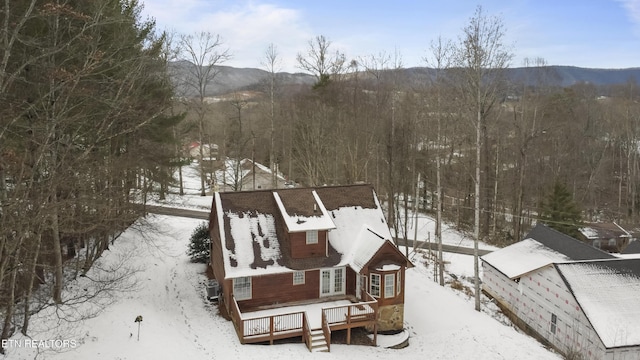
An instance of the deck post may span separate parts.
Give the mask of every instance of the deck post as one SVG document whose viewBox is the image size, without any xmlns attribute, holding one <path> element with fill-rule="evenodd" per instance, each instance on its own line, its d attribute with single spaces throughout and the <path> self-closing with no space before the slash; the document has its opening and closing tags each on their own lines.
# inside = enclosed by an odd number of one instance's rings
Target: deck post
<svg viewBox="0 0 640 360">
<path fill-rule="evenodd" d="M 374 339 L 373 337 L 374 346 L 377 346 L 377 320 L 374 324 Z"/>
<path fill-rule="evenodd" d="M 273 345 L 274 339 L 273 341 L 274 327 L 274 316 L 270 316 L 270 345 Z"/>
<path fill-rule="evenodd" d="M 347 325 L 348 323 L 347 332 L 347 345 L 350 345 L 351 337 L 351 325 L 350 327 L 351 321 L 351 306 L 348 306 L 347 311 Z"/>
</svg>

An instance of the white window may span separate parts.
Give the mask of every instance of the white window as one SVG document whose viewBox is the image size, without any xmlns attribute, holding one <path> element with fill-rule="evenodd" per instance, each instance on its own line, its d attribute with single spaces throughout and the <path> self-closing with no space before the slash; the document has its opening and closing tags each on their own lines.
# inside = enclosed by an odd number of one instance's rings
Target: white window
<svg viewBox="0 0 640 360">
<path fill-rule="evenodd" d="M 331 281 L 330 283 L 331 277 L 331 270 L 321 270 L 321 295 L 325 295 L 330 294 L 331 286 Z"/>
<path fill-rule="evenodd" d="M 344 272 L 342 268 L 337 268 L 339 269 L 334 269 L 334 282 L 333 280 L 334 286 L 333 285 L 334 290 L 334 293 L 343 293 L 344 291 Z"/>
<path fill-rule="evenodd" d="M 551 333 L 556 334 L 557 322 L 557 316 L 554 314 L 552 314 L 551 319 L 550 329 Z"/>
<path fill-rule="evenodd" d="M 246 300 L 252 298 L 252 294 L 251 277 L 240 277 L 233 279 L 233 293 L 236 300 Z"/>
<path fill-rule="evenodd" d="M 320 272 L 320 296 L 328 296 L 345 293 L 345 283 L 344 268 L 336 268 L 334 269 L 322 269 Z"/>
<path fill-rule="evenodd" d="M 399 271 L 397 272 L 396 283 L 397 281 L 396 288 L 396 295 L 399 295 L 401 291 L 401 271 Z"/>
<path fill-rule="evenodd" d="M 378 274 L 371 274 L 370 285 L 370 294 L 375 297 L 379 297 L 381 292 L 380 290 L 381 276 Z"/>
<path fill-rule="evenodd" d="M 303 271 L 297 271 L 293 273 L 293 285 L 297 285 L 304 284 L 305 282 L 305 272 Z"/>
<path fill-rule="evenodd" d="M 386 298 L 390 298 L 395 296 L 395 274 L 385 274 L 384 293 L 384 297 Z"/>
<path fill-rule="evenodd" d="M 316 230 L 311 230 L 306 232 L 306 244 L 317 244 L 318 242 L 318 231 Z"/>
</svg>

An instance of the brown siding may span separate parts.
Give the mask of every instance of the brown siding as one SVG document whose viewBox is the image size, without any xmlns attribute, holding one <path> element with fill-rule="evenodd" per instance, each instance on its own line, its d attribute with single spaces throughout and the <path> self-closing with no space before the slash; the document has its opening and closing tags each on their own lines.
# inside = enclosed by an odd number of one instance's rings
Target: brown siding
<svg viewBox="0 0 640 360">
<path fill-rule="evenodd" d="M 374 257 L 369 263 L 370 267 L 374 267 L 378 264 L 382 262 L 389 263 L 394 263 L 400 265 L 404 267 L 407 263 L 407 259 L 391 244 L 389 242 L 385 242 L 385 243 L 379 250 Z"/>
<path fill-rule="evenodd" d="M 213 201 L 209 224 L 209 232 L 211 241 L 210 250 L 210 264 L 215 278 L 222 287 L 224 304 L 228 312 L 231 298 L 231 291 L 227 290 L 232 288 L 232 282 L 229 280 L 225 281 L 225 272 L 221 244 L 219 224 L 216 215 L 215 196 Z"/>
<path fill-rule="evenodd" d="M 210 234 L 211 244 L 210 251 L 211 265 L 215 277 L 221 285 L 225 275 L 222 247 L 221 240 L 219 234 L 219 225 L 217 220 L 215 216 L 212 216 L 209 224 L 210 228 Z M 215 207 L 213 210 L 215 211 Z"/>
<path fill-rule="evenodd" d="M 243 311 L 247 311 L 260 306 L 283 304 L 290 302 L 319 299 L 319 270 L 311 270 L 305 272 L 305 284 L 297 285 L 293 285 L 293 273 L 277 274 L 252 277 L 252 299 L 237 302 Z"/>
<path fill-rule="evenodd" d="M 356 296 L 355 291 L 357 290 L 355 289 L 356 283 L 356 277 L 359 276 L 358 274 L 349 267 L 347 267 L 346 270 L 346 294 Z"/>
<path fill-rule="evenodd" d="M 378 300 L 379 305 L 382 306 L 404 304 L 404 267 L 400 271 L 402 277 L 401 280 L 402 284 L 401 285 L 401 290 L 400 294 L 390 298 L 384 298 L 384 289 L 385 283 L 384 274 L 396 273 L 397 277 L 397 271 L 381 273 L 382 276 L 381 281 L 381 289 L 382 293 L 380 298 Z M 395 284 L 394 287 L 395 290 Z"/>
<path fill-rule="evenodd" d="M 401 292 L 393 297 L 388 298 L 384 298 L 385 278 L 385 274 L 396 274 L 397 277 L 398 270 L 394 271 L 385 271 L 387 272 L 371 270 L 367 274 L 367 286 L 370 286 L 370 274 L 373 273 L 381 275 L 381 295 L 377 298 L 379 306 L 384 306 L 393 305 L 404 304 L 405 284 L 405 269 L 403 266 L 399 271 L 401 274 Z M 394 285 L 394 290 L 396 290 L 397 279 Z"/>
<path fill-rule="evenodd" d="M 381 275 L 381 297 L 377 299 L 380 306 L 403 304 L 405 299 L 405 272 L 408 261 L 397 249 L 394 245 L 386 242 L 378 251 L 369 263 L 367 267 L 366 273 L 368 280 L 367 286 L 370 286 L 370 273 L 376 273 Z M 388 271 L 386 272 L 375 270 L 380 266 L 386 264 L 394 264 L 400 266 L 401 280 L 401 293 L 391 298 L 384 298 L 384 274 L 397 273 L 397 271 Z"/>
<path fill-rule="evenodd" d="M 318 232 L 318 244 L 306 244 L 306 232 L 302 232 L 290 233 L 289 235 L 291 247 L 291 257 L 295 259 L 314 257 L 322 257 L 326 256 L 327 246 L 326 242 L 327 240 L 327 230 Z"/>
</svg>

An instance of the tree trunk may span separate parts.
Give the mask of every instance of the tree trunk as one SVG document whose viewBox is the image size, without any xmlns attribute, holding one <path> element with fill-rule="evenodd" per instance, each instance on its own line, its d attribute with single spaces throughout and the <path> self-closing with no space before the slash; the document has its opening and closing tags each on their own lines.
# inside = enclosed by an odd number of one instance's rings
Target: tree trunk
<svg viewBox="0 0 640 360">
<path fill-rule="evenodd" d="M 18 260 L 20 251 L 20 247 L 18 245 L 16 252 L 10 261 L 10 266 L 12 269 L 11 274 L 11 278 L 9 282 L 8 297 L 6 304 L 6 307 L 2 332 L 0 335 L 0 345 L 2 342 L 2 340 L 8 339 L 12 334 L 12 321 L 15 309 L 15 289 L 17 280 L 18 266 Z M 4 355 L 4 347 L 0 346 L 0 353 Z"/>
<path fill-rule="evenodd" d="M 36 273 L 37 261 L 40 253 L 41 241 L 41 234 L 36 235 L 36 242 L 31 264 L 28 272 L 29 276 L 29 280 L 27 285 L 26 292 L 24 299 L 24 315 L 22 328 L 21 333 L 26 336 L 28 332 L 30 316 L 30 308 L 31 298 L 33 290 Z"/>
<path fill-rule="evenodd" d="M 480 291 L 479 268 L 479 258 L 478 251 L 480 236 L 480 190 L 481 168 L 482 138 L 482 115 L 480 110 L 478 109 L 476 123 L 476 156 L 475 179 L 474 220 L 474 280 L 475 302 L 475 310 L 480 312 Z M 478 104 L 480 103 L 478 99 Z"/>
<path fill-rule="evenodd" d="M 52 295 L 53 301 L 57 304 L 62 303 L 62 297 L 61 295 L 64 281 L 63 276 L 63 264 L 62 251 L 59 230 L 57 200 L 56 195 L 53 195 L 54 206 L 52 207 L 51 222 L 51 227 L 53 243 L 54 271 L 54 283 Z"/>
</svg>

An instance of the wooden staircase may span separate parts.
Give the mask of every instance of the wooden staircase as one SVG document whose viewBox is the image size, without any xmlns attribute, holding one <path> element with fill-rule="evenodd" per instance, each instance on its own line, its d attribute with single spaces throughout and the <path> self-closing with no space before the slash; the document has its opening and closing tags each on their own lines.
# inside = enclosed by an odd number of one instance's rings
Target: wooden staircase
<svg viewBox="0 0 640 360">
<path fill-rule="evenodd" d="M 311 329 L 311 352 L 329 352 L 329 345 L 324 333 L 320 327 L 319 329 Z"/>
</svg>

